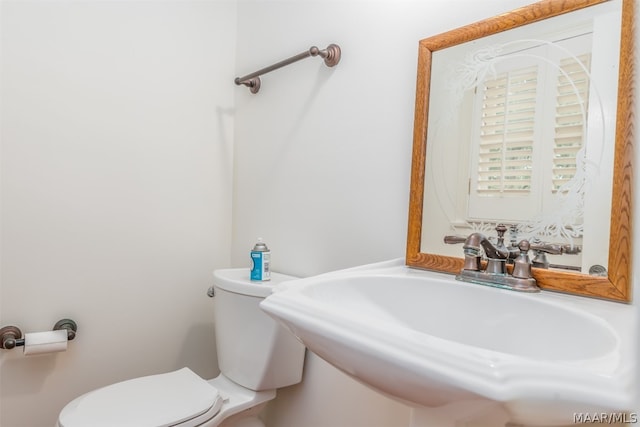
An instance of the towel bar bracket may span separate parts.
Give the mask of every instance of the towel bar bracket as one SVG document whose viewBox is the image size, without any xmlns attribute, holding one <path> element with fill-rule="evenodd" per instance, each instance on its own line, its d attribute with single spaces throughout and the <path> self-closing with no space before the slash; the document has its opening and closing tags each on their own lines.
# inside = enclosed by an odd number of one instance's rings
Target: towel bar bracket
<svg viewBox="0 0 640 427">
<path fill-rule="evenodd" d="M 324 63 L 329 67 L 333 67 L 339 63 L 341 56 L 341 51 L 340 47 L 336 44 L 330 44 L 326 49 L 322 50 L 318 49 L 316 46 L 312 46 L 309 51 L 311 56 L 315 56 L 319 55 L 324 59 Z"/>
<path fill-rule="evenodd" d="M 238 85 L 243 84 L 241 85 L 247 86 L 252 94 L 257 94 L 260 89 L 261 85 L 261 81 L 260 77 L 254 77 L 247 80 L 241 81 L 237 80 L 236 84 Z"/>
</svg>

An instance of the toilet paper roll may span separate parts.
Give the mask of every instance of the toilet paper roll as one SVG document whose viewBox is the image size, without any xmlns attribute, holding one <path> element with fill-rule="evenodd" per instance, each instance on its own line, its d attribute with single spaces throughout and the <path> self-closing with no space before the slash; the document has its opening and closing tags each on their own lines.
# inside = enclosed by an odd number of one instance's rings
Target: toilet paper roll
<svg viewBox="0 0 640 427">
<path fill-rule="evenodd" d="M 66 329 L 58 330 L 42 332 L 28 333 L 25 334 L 24 355 L 32 355 L 66 351 L 68 339 Z"/>
</svg>

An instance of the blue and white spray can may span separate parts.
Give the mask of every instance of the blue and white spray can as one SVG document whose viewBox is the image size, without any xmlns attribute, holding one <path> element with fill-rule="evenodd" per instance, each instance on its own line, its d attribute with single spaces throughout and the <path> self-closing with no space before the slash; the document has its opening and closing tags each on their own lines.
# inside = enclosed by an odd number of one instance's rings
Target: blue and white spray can
<svg viewBox="0 0 640 427">
<path fill-rule="evenodd" d="M 258 238 L 258 241 L 251 251 L 250 255 L 253 263 L 250 274 L 250 279 L 254 281 L 266 281 L 270 280 L 270 251 L 267 246 L 262 240 L 262 238 Z"/>
</svg>

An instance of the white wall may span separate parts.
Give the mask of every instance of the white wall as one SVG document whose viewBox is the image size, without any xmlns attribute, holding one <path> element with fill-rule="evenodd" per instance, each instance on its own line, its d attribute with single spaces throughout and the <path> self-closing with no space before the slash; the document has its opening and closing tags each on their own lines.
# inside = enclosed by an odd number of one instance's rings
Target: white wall
<svg viewBox="0 0 640 427">
<path fill-rule="evenodd" d="M 165 1 L 143 2 L 2 1 L 2 22 L 2 277 L 0 325 L 16 324 L 24 333 L 50 329 L 58 319 L 69 316 L 79 323 L 78 335 L 65 354 L 23 357 L 19 349 L 0 352 L 1 427 L 52 427 L 62 406 L 82 392 L 125 378 L 166 371 L 187 365 L 205 377 L 217 374 L 210 298 L 205 297 L 213 268 L 229 266 L 231 199 L 233 76 L 236 2 Z"/>
</svg>

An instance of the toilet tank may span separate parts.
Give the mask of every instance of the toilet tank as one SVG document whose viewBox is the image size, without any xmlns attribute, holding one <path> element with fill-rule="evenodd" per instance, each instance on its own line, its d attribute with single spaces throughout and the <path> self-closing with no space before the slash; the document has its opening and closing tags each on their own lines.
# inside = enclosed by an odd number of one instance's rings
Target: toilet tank
<svg viewBox="0 0 640 427">
<path fill-rule="evenodd" d="M 214 270 L 214 314 L 217 354 L 220 371 L 229 379 L 242 386 L 255 391 L 276 389 L 301 382 L 304 359 L 305 347 L 294 336 L 259 308 L 259 304 L 266 296 L 270 295 L 273 287 L 279 283 L 297 278 L 271 271 L 271 281 L 255 282 L 249 279 L 250 272 L 248 268 L 218 270 Z"/>
</svg>

